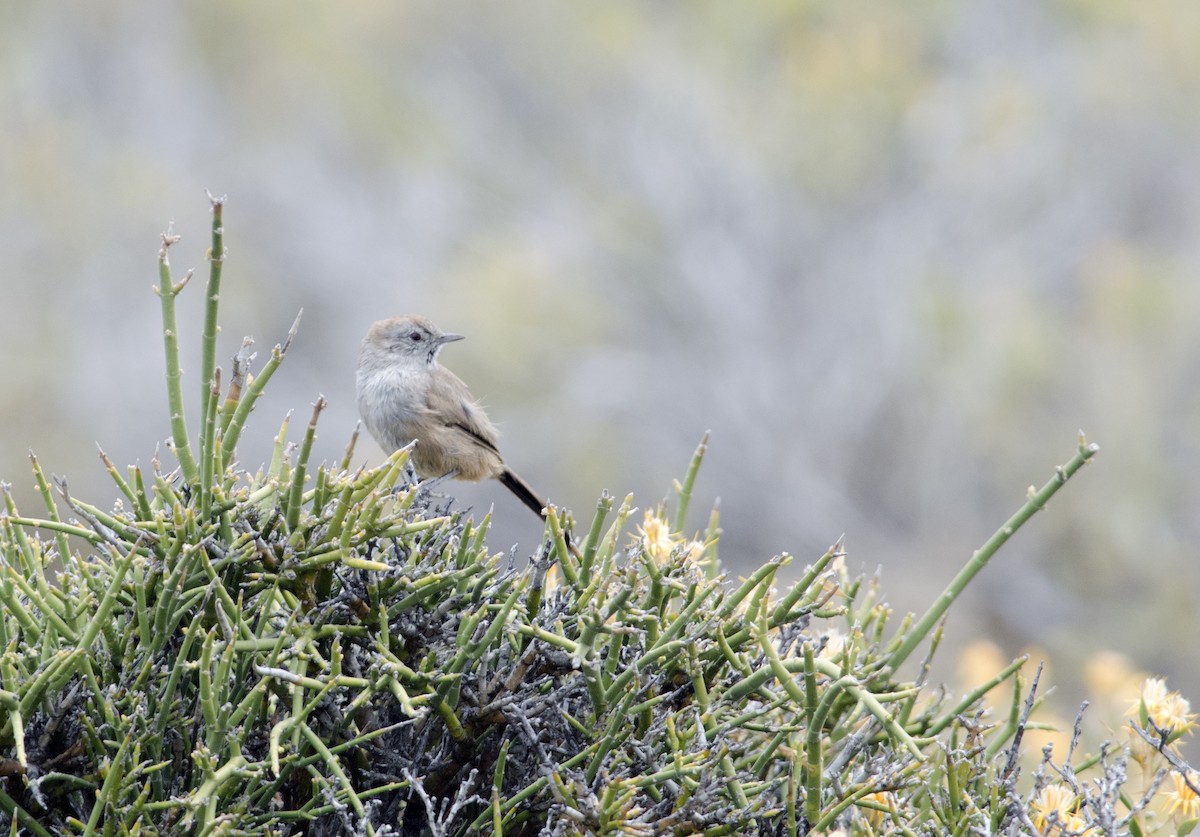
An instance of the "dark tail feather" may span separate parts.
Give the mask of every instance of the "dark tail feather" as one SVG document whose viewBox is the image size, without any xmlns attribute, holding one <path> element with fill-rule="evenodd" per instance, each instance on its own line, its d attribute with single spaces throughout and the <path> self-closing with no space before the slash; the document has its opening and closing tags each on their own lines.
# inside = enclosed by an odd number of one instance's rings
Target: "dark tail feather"
<svg viewBox="0 0 1200 837">
<path fill-rule="evenodd" d="M 539 516 L 544 522 L 546 518 L 545 508 L 547 504 L 541 499 L 527 483 L 512 471 L 507 468 L 496 478 L 519 499 Z M 568 549 L 577 559 L 582 560 L 582 555 L 568 532 L 564 531 L 563 535 Z"/>
<path fill-rule="evenodd" d="M 537 514 L 544 521 L 546 517 L 545 511 L 546 503 L 540 499 L 531 487 L 522 479 L 511 470 L 506 469 L 496 478 L 519 499 Z"/>
</svg>

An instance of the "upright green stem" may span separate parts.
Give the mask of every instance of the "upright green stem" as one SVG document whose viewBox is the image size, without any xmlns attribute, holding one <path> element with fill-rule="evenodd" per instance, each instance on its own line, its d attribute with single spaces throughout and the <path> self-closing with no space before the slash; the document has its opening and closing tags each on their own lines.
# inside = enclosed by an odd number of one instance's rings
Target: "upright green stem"
<svg viewBox="0 0 1200 837">
<path fill-rule="evenodd" d="M 269 359 L 242 396 L 231 419 L 223 429 L 221 471 L 231 461 L 235 453 L 236 446 L 248 416 L 267 383 L 281 363 L 297 331 L 302 313 L 301 309 L 292 325 L 283 343 L 275 346 Z"/>
<path fill-rule="evenodd" d="M 678 486 L 678 507 L 673 527 L 675 531 L 682 532 L 691 498 L 694 484 L 700 465 L 706 452 L 710 433 L 706 431 L 694 454 L 682 484 Z"/>
<path fill-rule="evenodd" d="M 217 451 L 216 425 L 220 386 L 220 370 L 216 369 L 213 374 L 209 387 L 210 397 L 206 400 L 200 450 L 200 496 L 202 516 L 207 519 L 211 513 L 212 503 L 212 489 L 215 469 L 219 455 Z"/>
<path fill-rule="evenodd" d="M 210 273 L 205 295 L 206 307 L 204 330 L 202 337 L 201 372 L 201 416 L 206 417 L 209 412 L 209 401 L 212 396 L 212 379 L 214 374 L 218 325 L 218 313 L 221 276 L 225 252 L 223 241 L 223 213 L 224 197 L 217 198 L 209 194 L 212 212 L 212 245 L 209 253 Z M 201 450 L 202 457 L 210 453 Z"/>
<path fill-rule="evenodd" d="M 943 616 L 960 593 L 1008 539 L 1038 511 L 1042 509 L 1059 488 L 1098 452 L 1099 448 L 1096 444 L 1088 444 L 1081 432 L 1077 453 L 1066 465 L 1058 467 L 1054 476 L 1038 491 L 1031 490 L 1026 503 L 974 553 L 971 559 L 957 575 L 929 609 L 908 633 L 904 641 L 892 656 L 890 663 L 891 670 L 895 671 L 911 654 Z"/>
<path fill-rule="evenodd" d="M 611 510 L 613 505 L 613 496 L 604 490 L 597 504 L 597 509 L 590 529 L 582 545 L 581 574 L 586 578 L 590 578 L 592 563 L 599 545 L 604 521 Z"/>
<path fill-rule="evenodd" d="M 299 523 L 308 461 L 315 437 L 315 431 L 319 416 L 327 403 L 323 396 L 319 396 L 314 406 L 311 418 L 307 428 L 292 476 L 292 482 L 287 501 L 286 518 L 289 532 L 295 533 Z"/>
<path fill-rule="evenodd" d="M 173 282 L 167 254 L 170 246 L 178 241 L 180 237 L 169 232 L 162 235 L 163 244 L 159 256 L 160 287 L 155 289 L 161 300 L 168 400 L 175 453 L 181 467 L 184 479 L 188 482 L 195 482 L 198 477 L 197 464 L 192 452 L 186 424 L 181 385 L 182 371 L 179 361 L 178 333 L 176 319 L 175 298 L 184 288 L 192 275 L 190 270 L 178 284 Z M 203 384 L 209 386 L 207 380 Z"/>
</svg>

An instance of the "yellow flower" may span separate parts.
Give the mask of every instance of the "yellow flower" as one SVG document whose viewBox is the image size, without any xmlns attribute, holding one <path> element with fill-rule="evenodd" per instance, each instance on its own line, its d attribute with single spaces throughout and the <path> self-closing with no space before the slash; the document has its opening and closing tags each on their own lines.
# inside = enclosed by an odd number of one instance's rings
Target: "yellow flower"
<svg viewBox="0 0 1200 837">
<path fill-rule="evenodd" d="M 646 511 L 643 524 L 638 530 L 641 537 L 643 550 L 657 563 L 662 564 L 668 559 L 676 542 L 671 532 L 669 523 L 654 512 Z"/>
<path fill-rule="evenodd" d="M 1037 793 L 1031 804 L 1034 826 L 1044 835 L 1061 835 L 1065 833 L 1076 834 L 1091 833 L 1091 829 L 1084 831 L 1086 823 L 1078 814 L 1078 798 L 1072 790 L 1062 785 L 1049 785 Z"/>
<path fill-rule="evenodd" d="M 1175 741 L 1194 726 L 1196 714 L 1190 712 L 1190 703 L 1176 692 L 1168 692 L 1164 678 L 1148 678 L 1143 685 L 1141 693 L 1130 714 L 1136 714 L 1144 725 L 1148 722 L 1153 724 L 1156 729 L 1170 731 L 1168 741 Z"/>
<path fill-rule="evenodd" d="M 1070 814 L 1060 823 L 1060 832 L 1065 835 L 1085 837 L 1095 834 L 1095 829 L 1088 827 L 1085 820 L 1077 814 Z"/>
<path fill-rule="evenodd" d="M 1171 772 L 1170 777 L 1173 787 L 1168 790 L 1164 791 L 1164 795 L 1170 802 L 1168 815 L 1179 814 L 1180 819 L 1187 820 L 1200 817 L 1200 798 L 1188 783 L 1189 778 L 1192 785 L 1200 787 L 1200 776 L 1193 772 L 1188 773 L 1187 779 L 1179 773 Z"/>
<path fill-rule="evenodd" d="M 862 797 L 862 801 L 872 803 L 895 812 L 895 796 L 890 792 L 882 791 L 872 793 Z M 864 814 L 873 827 L 878 828 L 882 823 L 886 812 L 875 807 L 864 807 Z"/>
<path fill-rule="evenodd" d="M 689 561 L 696 563 L 701 563 L 705 558 L 707 546 L 703 541 L 695 540 L 687 542 L 684 546 L 684 554 Z"/>
</svg>

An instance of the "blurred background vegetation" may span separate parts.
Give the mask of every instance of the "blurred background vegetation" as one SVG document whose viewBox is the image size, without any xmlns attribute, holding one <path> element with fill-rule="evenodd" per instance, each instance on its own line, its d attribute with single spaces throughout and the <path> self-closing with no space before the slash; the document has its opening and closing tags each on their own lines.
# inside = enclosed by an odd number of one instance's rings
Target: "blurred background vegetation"
<svg viewBox="0 0 1200 837">
<path fill-rule="evenodd" d="M 1035 643 L 1056 662 L 1050 681 L 1076 685 L 1097 650 L 1121 651 L 1196 699 L 1200 428 L 1200 6 L 1183 0 L 916 1 L 897 6 L 856 2 L 489 4 L 259 2 L 43 4 L 22 0 L 0 4 L 0 473 L 28 509 L 36 508 L 26 449 L 96 503 L 114 492 L 95 451 L 97 441 L 118 464 L 148 461 L 168 431 L 154 283 L 159 231 L 175 221 L 174 269 L 206 269 L 208 190 L 228 195 L 222 367 L 248 333 L 264 359 L 303 306 L 302 329 L 241 447 L 243 458 L 267 460 L 280 417 L 327 396 L 315 459 L 337 457 L 356 422 L 352 376 L 360 337 L 373 319 L 417 311 L 470 338 L 443 353 L 499 422 L 509 463 L 552 500 L 588 521 L 598 491 L 634 492 L 643 509 L 665 495 L 706 428 L 713 434 L 694 509 L 721 497 L 722 559 L 736 574 L 783 550 L 812 561 L 844 531 L 852 566 L 882 567 L 883 587 L 899 610 L 922 610 L 968 556 L 1074 449 L 1079 427 L 1103 448 L 1098 460 L 1000 554 L 950 616 L 955 643 L 984 636 L 1010 656 Z M 541 528 L 498 484 L 449 487 L 466 506 L 497 509 L 492 548 L 531 550 Z M 199 323 L 200 285 L 182 297 L 181 322 Z M 196 396 L 199 348 L 194 330 L 182 343 Z M 378 462 L 381 452 L 365 439 L 358 459 Z"/>
</svg>

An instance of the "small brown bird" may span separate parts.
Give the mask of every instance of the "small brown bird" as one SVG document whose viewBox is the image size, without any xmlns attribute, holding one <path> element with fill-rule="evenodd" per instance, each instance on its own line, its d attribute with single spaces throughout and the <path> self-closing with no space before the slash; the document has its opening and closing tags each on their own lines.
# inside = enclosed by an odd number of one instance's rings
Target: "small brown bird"
<svg viewBox="0 0 1200 837">
<path fill-rule="evenodd" d="M 398 316 L 373 323 L 361 344 L 356 380 L 358 409 L 367 429 L 384 450 L 390 453 L 417 440 L 410 462 L 422 479 L 449 475 L 468 481 L 496 478 L 544 520 L 546 504 L 527 483 L 506 466 L 497 446 L 498 432 L 463 381 L 438 363 L 437 357 L 444 344 L 463 339 L 463 335 L 442 332 L 426 318 L 417 316 Z"/>
</svg>

